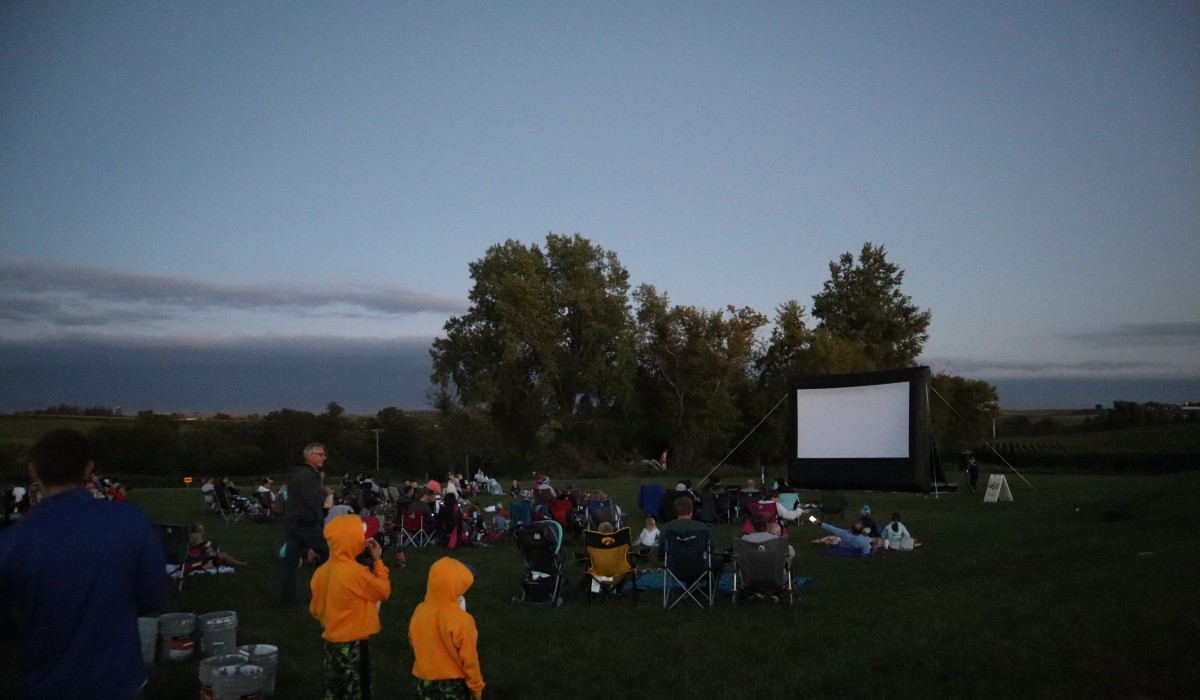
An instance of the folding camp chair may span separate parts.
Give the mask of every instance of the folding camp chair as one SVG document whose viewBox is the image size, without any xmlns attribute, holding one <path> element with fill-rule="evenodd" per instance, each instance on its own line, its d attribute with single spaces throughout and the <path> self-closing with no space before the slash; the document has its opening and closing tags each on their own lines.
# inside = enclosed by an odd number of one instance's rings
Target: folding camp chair
<svg viewBox="0 0 1200 700">
<path fill-rule="evenodd" d="M 655 483 L 640 484 L 637 501 L 639 507 L 647 517 L 661 518 L 664 500 L 664 491 L 662 485 Z"/>
<path fill-rule="evenodd" d="M 177 567 L 178 579 L 177 590 L 182 593 L 188 562 L 190 527 L 186 524 L 169 524 L 155 523 L 154 527 L 158 535 L 163 551 L 166 562 L 169 567 Z M 163 573 L 173 578 L 175 574 Z"/>
<path fill-rule="evenodd" d="M 532 505 L 529 501 L 523 500 L 511 502 L 508 509 L 510 517 L 510 529 L 515 529 L 519 525 L 527 525 L 533 522 L 533 512 Z"/>
<path fill-rule="evenodd" d="M 715 585 L 712 566 L 713 554 L 709 548 L 709 534 L 704 528 L 682 530 L 668 529 L 663 530 L 663 605 L 664 609 L 672 608 L 682 600 L 689 599 L 702 608 L 712 607 Z"/>
<path fill-rule="evenodd" d="M 829 520 L 831 515 L 836 515 L 839 523 L 842 521 L 846 503 L 843 493 L 839 491 L 825 491 L 822 495 L 822 499 L 820 503 L 821 517 L 822 520 Z"/>
<path fill-rule="evenodd" d="M 787 538 L 783 537 L 757 543 L 738 539 L 734 545 L 734 582 L 733 601 L 735 605 L 741 600 L 758 599 L 776 601 L 785 599 L 790 606 L 794 598 L 794 586 L 792 577 Z"/>
<path fill-rule="evenodd" d="M 616 529 L 620 529 L 621 525 L 619 510 L 611 498 L 606 499 L 587 499 L 585 506 L 585 518 L 587 529 L 593 530 L 598 529 L 601 523 L 608 522 Z"/>
<path fill-rule="evenodd" d="M 783 524 L 780 520 L 776 506 L 774 502 L 767 502 L 753 501 L 746 504 L 745 509 L 745 520 L 743 521 L 741 533 L 743 535 L 748 534 L 753 531 L 752 520 L 759 517 L 768 523 L 777 523 L 783 528 Z M 782 534 L 786 536 L 786 529 L 783 529 Z"/>
<path fill-rule="evenodd" d="M 411 545 L 415 547 L 420 548 L 431 545 L 432 541 L 428 528 L 427 516 L 417 512 L 406 510 L 401 513 L 400 526 L 398 532 L 398 546 L 402 548 L 407 545 Z"/>
<path fill-rule="evenodd" d="M 752 490 L 748 491 L 743 489 L 736 492 L 736 507 L 738 516 L 743 518 L 750 517 L 747 508 L 749 503 L 757 502 L 761 497 L 762 493 L 758 490 Z"/>
<path fill-rule="evenodd" d="M 584 532 L 585 553 L 576 553 L 576 562 L 587 567 L 585 583 L 588 587 L 588 603 L 598 596 L 606 598 L 630 598 L 636 606 L 638 593 L 636 582 L 638 571 L 637 565 L 642 555 L 632 552 L 632 540 L 629 528 L 622 528 L 614 532 L 606 533 L 590 530 Z"/>
<path fill-rule="evenodd" d="M 227 523 L 235 523 L 240 521 L 246 514 L 246 510 L 243 504 L 236 499 L 231 499 L 222 486 L 219 486 L 213 491 L 219 512 Z"/>
</svg>

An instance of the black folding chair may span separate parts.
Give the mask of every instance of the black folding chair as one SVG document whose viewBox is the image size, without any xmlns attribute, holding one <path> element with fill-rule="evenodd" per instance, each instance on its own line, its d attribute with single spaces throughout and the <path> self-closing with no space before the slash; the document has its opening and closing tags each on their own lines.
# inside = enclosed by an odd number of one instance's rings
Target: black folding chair
<svg viewBox="0 0 1200 700">
<path fill-rule="evenodd" d="M 715 586 L 712 563 L 713 555 L 709 547 L 709 533 L 703 528 L 681 530 L 664 529 L 663 561 L 664 565 L 663 586 L 663 607 L 668 610 L 684 600 L 690 600 L 702 608 L 712 608 Z"/>
</svg>

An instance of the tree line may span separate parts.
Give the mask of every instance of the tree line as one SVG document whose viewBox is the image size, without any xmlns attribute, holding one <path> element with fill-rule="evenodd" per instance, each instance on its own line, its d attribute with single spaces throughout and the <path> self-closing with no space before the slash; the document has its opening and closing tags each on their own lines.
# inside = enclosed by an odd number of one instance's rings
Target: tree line
<svg viewBox="0 0 1200 700">
<path fill-rule="evenodd" d="M 370 417 L 349 417 L 335 401 L 321 415 L 285 408 L 254 419 L 187 422 L 143 411 L 130 421 L 97 426 L 91 432 L 101 463 L 131 474 L 252 474 L 282 471 L 297 463 L 302 445 L 315 440 L 330 445 L 332 470 L 372 471 L 376 463 L 401 475 L 440 474 L 483 466 L 490 474 L 522 476 L 534 469 L 554 473 L 617 472 L 667 453 L 672 472 L 706 470 L 720 461 L 757 470 L 762 464 L 786 472 L 787 408 L 783 401 L 792 377 L 913 367 L 927 340 L 931 316 L 901 291 L 905 272 L 887 259 L 885 248 L 866 242 L 857 255 L 847 252 L 829 263 L 830 276 L 808 307 L 793 299 L 778 304 L 771 318 L 747 306 L 713 310 L 671 303 L 669 296 L 648 283 L 631 289 L 628 273 L 615 255 L 580 235 L 548 234 L 542 246 L 511 240 L 492 246 L 470 266 L 469 310 L 448 320 L 430 349 L 433 386 L 430 412 L 409 413 L 391 406 Z M 932 379 L 939 399 L 931 400 L 934 430 L 946 450 L 977 442 L 998 410 L 998 394 L 992 385 L 942 373 Z"/>
</svg>

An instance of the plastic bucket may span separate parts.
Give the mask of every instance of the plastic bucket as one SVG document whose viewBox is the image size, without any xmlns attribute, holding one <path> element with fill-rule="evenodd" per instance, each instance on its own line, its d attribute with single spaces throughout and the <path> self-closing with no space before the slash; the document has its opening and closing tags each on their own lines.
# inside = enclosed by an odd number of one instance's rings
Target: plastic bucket
<svg viewBox="0 0 1200 700">
<path fill-rule="evenodd" d="M 160 659 L 167 661 L 183 661 L 188 659 L 192 656 L 195 639 L 196 617 L 193 613 L 168 613 L 158 617 L 159 647 Z"/>
<path fill-rule="evenodd" d="M 261 700 L 263 684 L 261 667 L 249 664 L 241 664 L 217 667 L 213 680 L 213 700 Z"/>
<path fill-rule="evenodd" d="M 155 660 L 156 645 L 158 636 L 159 622 L 156 617 L 138 617 L 138 628 L 143 662 L 147 667 L 152 666 Z"/>
<path fill-rule="evenodd" d="M 234 653 L 237 646 L 236 638 L 237 632 L 237 615 L 235 611 L 219 611 L 201 614 L 198 618 L 202 656 L 206 657 Z"/>
<path fill-rule="evenodd" d="M 279 654 L 277 646 L 263 644 L 253 644 L 238 646 L 238 652 L 247 656 L 249 663 L 258 666 L 262 669 L 263 689 L 264 697 L 273 697 L 275 693 L 275 683 Z"/>
<path fill-rule="evenodd" d="M 200 700 L 213 700 L 214 696 L 213 685 L 217 670 L 225 666 L 239 666 L 248 663 L 249 659 L 244 653 L 233 653 L 209 657 L 201 660 L 199 664 L 199 677 L 200 687 L 199 696 Z"/>
</svg>

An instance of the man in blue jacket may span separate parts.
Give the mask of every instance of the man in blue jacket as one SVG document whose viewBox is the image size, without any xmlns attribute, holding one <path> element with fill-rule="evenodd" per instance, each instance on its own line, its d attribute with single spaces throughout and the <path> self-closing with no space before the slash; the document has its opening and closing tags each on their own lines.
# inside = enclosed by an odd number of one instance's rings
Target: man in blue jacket
<svg viewBox="0 0 1200 700">
<path fill-rule="evenodd" d="M 137 618 L 165 607 L 167 599 L 166 565 L 161 543 L 151 522 L 134 504 L 97 499 L 84 487 L 94 468 L 86 436 L 66 429 L 48 432 L 31 448 L 30 476 L 41 485 L 45 497 L 28 515 L 0 534 L 0 634 L 15 641 L 16 660 L 12 697 L 22 699 L 45 698 L 94 698 L 98 700 L 128 700 L 139 695 L 148 678 L 143 664 Z"/>
</svg>

